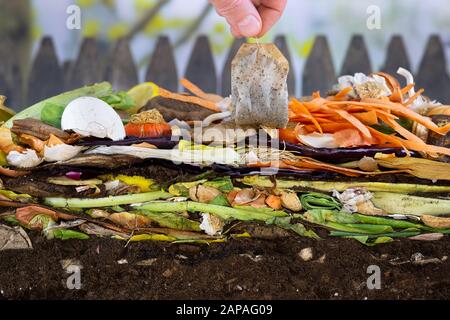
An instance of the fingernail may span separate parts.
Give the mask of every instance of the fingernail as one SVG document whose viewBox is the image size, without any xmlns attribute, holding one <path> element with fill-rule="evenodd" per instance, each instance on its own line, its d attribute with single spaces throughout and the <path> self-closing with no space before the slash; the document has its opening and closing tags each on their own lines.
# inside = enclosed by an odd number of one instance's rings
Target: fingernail
<svg viewBox="0 0 450 320">
<path fill-rule="evenodd" d="M 260 33 L 261 29 L 261 24 L 259 20 L 255 17 L 253 15 L 249 15 L 243 19 L 238 23 L 238 28 L 241 34 L 247 37 L 255 36 L 256 35 Z"/>
</svg>

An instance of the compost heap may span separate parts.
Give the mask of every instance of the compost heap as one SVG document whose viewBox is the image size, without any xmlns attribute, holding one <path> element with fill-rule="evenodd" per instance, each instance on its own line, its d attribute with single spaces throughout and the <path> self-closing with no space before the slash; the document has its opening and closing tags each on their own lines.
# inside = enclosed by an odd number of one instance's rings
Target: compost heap
<svg viewBox="0 0 450 320">
<path fill-rule="evenodd" d="M 235 127 L 232 99 L 204 92 L 186 79 L 180 81 L 190 94 L 173 93 L 152 83 L 141 84 L 126 92 L 114 92 L 109 83 L 102 83 L 68 92 L 38 103 L 11 118 L 10 110 L 2 105 L 0 114 L 5 122 L 0 130 L 1 167 L 0 214 L 1 223 L 41 231 L 45 237 L 62 239 L 100 237 L 110 237 L 126 241 L 157 240 L 161 241 L 207 243 L 225 241 L 231 237 L 252 237 L 261 227 L 312 238 L 337 237 L 352 238 L 369 245 L 393 241 L 397 238 L 428 240 L 440 239 L 450 232 L 450 202 L 449 125 L 450 107 L 424 97 L 422 89 L 415 91 L 413 76 L 407 71 L 399 68 L 399 74 L 406 78 L 407 86 L 402 88 L 393 76 L 383 73 L 341 77 L 332 91 L 323 96 L 316 91 L 311 97 L 289 98 L 288 121 L 286 128 Z M 253 143 L 262 130 L 269 136 L 265 144 Z"/>
</svg>

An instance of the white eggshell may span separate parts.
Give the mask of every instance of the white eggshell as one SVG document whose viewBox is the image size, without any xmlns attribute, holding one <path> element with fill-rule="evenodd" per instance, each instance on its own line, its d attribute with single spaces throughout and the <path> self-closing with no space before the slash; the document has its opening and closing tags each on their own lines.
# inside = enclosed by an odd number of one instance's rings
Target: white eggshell
<svg viewBox="0 0 450 320">
<path fill-rule="evenodd" d="M 46 146 L 44 148 L 44 157 L 45 161 L 50 162 L 65 161 L 73 158 L 79 154 L 82 151 L 83 147 L 77 146 L 73 146 L 65 144 L 61 144 L 50 147 Z"/>
<path fill-rule="evenodd" d="M 10 165 L 20 168 L 32 168 L 37 166 L 44 161 L 43 160 L 43 159 L 38 156 L 35 150 L 31 149 L 26 149 L 25 151 L 21 153 L 16 151 L 11 151 L 7 156 L 7 160 Z"/>
<path fill-rule="evenodd" d="M 80 97 L 70 102 L 64 110 L 61 121 L 61 126 L 63 130 L 71 130 L 83 136 L 91 136 L 101 138 L 109 138 L 114 141 L 123 140 L 126 136 L 124 127 L 121 118 L 113 108 L 105 102 L 95 97 Z"/>
</svg>

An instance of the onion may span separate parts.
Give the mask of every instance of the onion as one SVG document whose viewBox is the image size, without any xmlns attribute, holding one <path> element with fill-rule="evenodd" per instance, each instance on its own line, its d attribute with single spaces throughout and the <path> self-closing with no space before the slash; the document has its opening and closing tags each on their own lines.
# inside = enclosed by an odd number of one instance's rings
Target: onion
<svg viewBox="0 0 450 320">
<path fill-rule="evenodd" d="M 202 122 L 202 126 L 205 127 L 209 126 L 210 125 L 214 122 L 220 120 L 222 120 L 226 118 L 231 116 L 231 112 L 227 111 L 219 113 L 215 113 L 205 118 Z"/>
<path fill-rule="evenodd" d="M 361 170 L 369 172 L 373 172 L 378 170 L 378 165 L 376 161 L 373 157 L 369 157 L 365 156 L 358 161 L 358 166 Z"/>
<path fill-rule="evenodd" d="M 397 74 L 398 74 L 402 76 L 406 79 L 406 84 L 409 85 L 414 83 L 414 78 L 410 71 L 401 67 L 399 69 L 398 67 Z M 415 93 L 414 87 L 412 87 L 409 91 L 408 93 L 410 97 L 414 95 Z"/>
<path fill-rule="evenodd" d="M 333 134 L 329 134 L 311 133 L 313 134 L 303 135 L 297 135 L 297 139 L 304 145 L 316 148 L 338 148 L 339 146 L 337 143 Z"/>
<path fill-rule="evenodd" d="M 70 171 L 65 174 L 66 177 L 74 180 L 80 180 L 81 178 L 82 172 Z"/>
</svg>

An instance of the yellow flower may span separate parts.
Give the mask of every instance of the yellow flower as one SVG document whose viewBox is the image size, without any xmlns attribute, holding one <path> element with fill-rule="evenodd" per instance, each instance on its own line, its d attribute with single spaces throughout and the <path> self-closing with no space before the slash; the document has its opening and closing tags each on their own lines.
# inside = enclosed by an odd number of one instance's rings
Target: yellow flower
<svg viewBox="0 0 450 320">
<path fill-rule="evenodd" d="M 86 37 L 94 37 L 98 35 L 100 31 L 100 26 L 101 28 L 100 22 L 96 20 L 87 20 L 83 28 L 83 36 Z"/>
<path fill-rule="evenodd" d="M 112 26 L 111 26 L 108 32 L 108 38 L 111 40 L 115 40 L 122 37 L 127 33 L 128 27 L 126 23 L 118 23 Z"/>
</svg>

